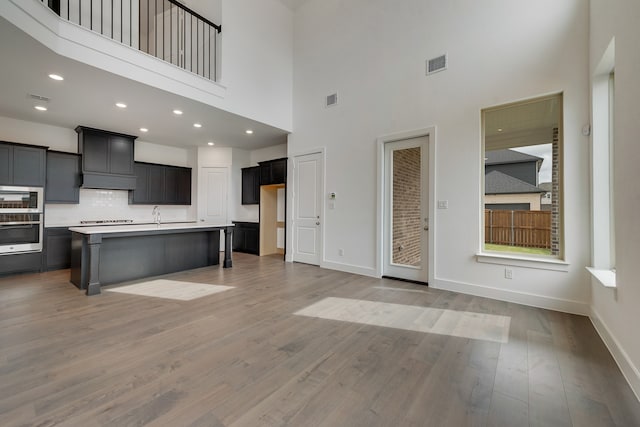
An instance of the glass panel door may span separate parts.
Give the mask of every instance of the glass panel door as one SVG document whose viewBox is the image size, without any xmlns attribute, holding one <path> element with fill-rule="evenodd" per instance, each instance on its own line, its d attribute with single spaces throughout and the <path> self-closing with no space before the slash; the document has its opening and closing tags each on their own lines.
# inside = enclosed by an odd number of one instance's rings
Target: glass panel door
<svg viewBox="0 0 640 427">
<path fill-rule="evenodd" d="M 392 175 L 392 237 L 391 241 L 392 247 L 392 264 L 420 267 L 422 263 L 421 243 L 422 239 L 421 190 L 421 147 L 393 150 L 391 154 L 393 158 Z"/>
</svg>

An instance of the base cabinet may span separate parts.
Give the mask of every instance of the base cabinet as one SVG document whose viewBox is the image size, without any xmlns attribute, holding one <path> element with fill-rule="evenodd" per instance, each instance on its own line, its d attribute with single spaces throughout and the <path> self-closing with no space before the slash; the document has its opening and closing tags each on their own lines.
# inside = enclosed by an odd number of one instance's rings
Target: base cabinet
<svg viewBox="0 0 640 427">
<path fill-rule="evenodd" d="M 42 264 L 42 252 L 31 252 L 33 253 L 14 254 L 0 255 L 0 276 L 19 273 L 34 272 L 40 272 Z"/>
<path fill-rule="evenodd" d="M 71 262 L 71 237 L 72 233 L 65 227 L 58 227 L 54 228 L 46 228 L 44 232 L 44 243 L 43 270 L 48 271 L 64 269 L 70 268 Z"/>
<path fill-rule="evenodd" d="M 258 255 L 260 250 L 259 240 L 260 234 L 260 227 L 259 223 L 245 222 L 236 222 L 232 222 L 235 226 L 233 234 L 233 249 L 234 251 Z"/>
</svg>

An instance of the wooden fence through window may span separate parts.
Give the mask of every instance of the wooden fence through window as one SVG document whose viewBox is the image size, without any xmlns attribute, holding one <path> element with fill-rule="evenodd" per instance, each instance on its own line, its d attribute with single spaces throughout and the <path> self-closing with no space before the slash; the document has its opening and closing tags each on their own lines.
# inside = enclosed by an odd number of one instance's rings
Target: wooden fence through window
<svg viewBox="0 0 640 427">
<path fill-rule="evenodd" d="M 523 247 L 551 249 L 551 211 L 494 210 L 485 209 L 485 243 Z"/>
</svg>

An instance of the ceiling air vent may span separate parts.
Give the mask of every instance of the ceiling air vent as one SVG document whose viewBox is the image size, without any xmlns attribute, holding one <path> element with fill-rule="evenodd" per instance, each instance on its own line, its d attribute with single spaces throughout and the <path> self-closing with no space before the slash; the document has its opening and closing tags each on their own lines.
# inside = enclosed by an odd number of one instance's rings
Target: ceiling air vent
<svg viewBox="0 0 640 427">
<path fill-rule="evenodd" d="M 34 100 L 45 102 L 49 102 L 50 100 L 50 98 L 44 96 L 33 94 L 28 94 L 29 98 L 33 99 Z"/>
<path fill-rule="evenodd" d="M 437 72 L 442 71 L 447 69 L 447 58 L 446 54 L 427 60 L 427 65 L 426 76 Z"/>
<path fill-rule="evenodd" d="M 325 106 L 328 107 L 334 106 L 338 104 L 338 97 L 337 93 L 333 93 L 333 94 L 327 96 L 326 98 L 326 102 Z"/>
</svg>

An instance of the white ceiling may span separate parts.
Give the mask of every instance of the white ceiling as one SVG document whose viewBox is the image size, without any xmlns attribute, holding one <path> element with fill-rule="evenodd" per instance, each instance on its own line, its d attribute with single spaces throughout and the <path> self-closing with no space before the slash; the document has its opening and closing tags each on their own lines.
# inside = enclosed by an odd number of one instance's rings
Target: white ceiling
<svg viewBox="0 0 640 427">
<path fill-rule="evenodd" d="M 0 17 L 0 56 L 3 60 L 0 69 L 0 116 L 71 128 L 81 125 L 138 136 L 139 140 L 166 145 L 185 147 L 204 146 L 210 141 L 216 142 L 216 146 L 230 146 L 250 150 L 285 143 L 287 133 L 282 130 L 176 95 L 133 81 L 55 54 L 7 21 Z M 34 109 L 35 101 L 30 98 L 29 93 L 49 98 L 48 111 L 40 112 Z M 47 77 L 51 73 L 64 75 L 65 81 L 57 82 Z M 115 102 L 125 102 L 129 107 L 121 110 L 115 106 Z M 176 116 L 171 112 L 176 107 L 185 113 L 181 116 Z M 246 135 L 245 130 L 250 128 L 254 130 L 254 135 Z M 193 127 L 194 122 L 202 123 L 203 127 L 199 129 Z M 141 127 L 149 128 L 149 133 L 139 132 Z"/>
<path fill-rule="evenodd" d="M 294 11 L 298 8 L 303 4 L 309 1 L 310 0 L 279 0 L 289 8 Z"/>
<path fill-rule="evenodd" d="M 485 111 L 485 134 L 488 136 L 498 135 L 500 133 L 509 133 L 534 130 L 543 128 L 546 129 L 552 129 L 558 127 L 560 119 L 560 102 L 558 97 L 552 97 L 495 108 Z"/>
</svg>

